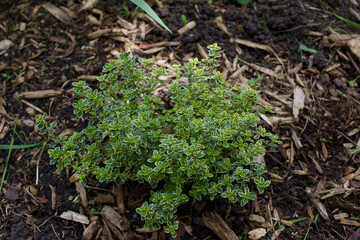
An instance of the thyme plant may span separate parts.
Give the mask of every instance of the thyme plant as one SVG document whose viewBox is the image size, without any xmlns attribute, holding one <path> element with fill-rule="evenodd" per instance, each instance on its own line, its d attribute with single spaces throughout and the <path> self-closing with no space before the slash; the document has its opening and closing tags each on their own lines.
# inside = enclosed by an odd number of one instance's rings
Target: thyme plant
<svg viewBox="0 0 360 240">
<path fill-rule="evenodd" d="M 178 224 L 175 214 L 179 205 L 188 201 L 190 197 L 200 200 L 206 195 L 212 200 L 217 197 L 227 198 L 232 203 L 239 202 L 243 206 L 250 200 L 254 200 L 256 195 L 251 186 L 256 186 L 260 194 L 271 183 L 262 176 L 267 172 L 263 165 L 253 160 L 255 156 L 264 155 L 266 146 L 279 144 L 277 136 L 267 132 L 259 123 L 259 115 L 253 109 L 258 106 L 258 92 L 252 88 L 244 89 L 240 87 L 231 90 L 223 79 L 224 74 L 216 70 L 219 47 L 215 44 L 209 46 L 209 58 L 200 60 L 196 58 L 188 61 L 185 66 L 175 65 L 173 70 L 154 67 L 150 60 L 137 60 L 126 53 L 121 54 L 119 59 L 106 64 L 103 69 L 103 75 L 98 77 L 99 89 L 92 89 L 83 81 L 73 83 L 76 96 L 79 100 L 73 104 L 75 116 L 81 118 L 85 112 L 88 119 L 87 127 L 71 136 L 61 136 L 54 133 L 55 123 L 46 123 L 46 115 L 37 115 L 37 125 L 43 134 L 48 132 L 55 141 L 49 151 L 52 165 L 56 163 L 59 172 L 68 167 L 77 172 L 82 182 L 89 177 L 96 177 L 99 182 L 113 182 L 123 184 L 128 180 L 150 183 L 153 188 L 149 202 L 145 202 L 137 211 L 145 222 L 145 227 L 152 229 L 163 225 L 166 232 L 175 235 Z M 171 99 L 171 107 L 166 109 L 161 98 L 153 94 L 154 89 L 161 83 L 158 76 L 165 75 L 169 71 L 175 71 L 176 77 L 168 89 Z"/>
</svg>

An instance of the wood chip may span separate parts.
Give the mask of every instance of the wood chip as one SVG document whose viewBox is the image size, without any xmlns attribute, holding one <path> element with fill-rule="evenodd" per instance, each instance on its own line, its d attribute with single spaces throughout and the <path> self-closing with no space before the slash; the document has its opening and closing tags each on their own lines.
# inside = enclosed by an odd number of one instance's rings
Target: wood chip
<svg viewBox="0 0 360 240">
<path fill-rule="evenodd" d="M 338 213 L 340 214 L 335 214 L 334 217 L 335 220 L 339 220 L 342 219 L 350 217 L 349 216 L 349 214 L 347 213 Z"/>
<path fill-rule="evenodd" d="M 129 232 L 130 228 L 130 226 L 126 218 L 118 214 L 114 209 L 109 206 L 104 206 L 101 211 L 100 214 L 108 225 L 111 230 L 116 236 L 119 239 L 123 239 L 127 240 L 131 239 L 131 236 Z"/>
<path fill-rule="evenodd" d="M 95 237 L 99 229 L 99 225 L 98 225 L 97 221 L 93 221 L 84 231 L 82 235 L 82 240 L 89 240 L 96 239 L 93 237 Z"/>
<path fill-rule="evenodd" d="M 75 182 L 76 190 L 78 193 L 80 197 L 82 205 L 85 207 L 89 206 L 88 205 L 87 195 L 86 190 L 84 185 L 79 182 Z"/>
<path fill-rule="evenodd" d="M 211 212 L 213 213 L 206 213 L 202 214 L 202 219 L 206 227 L 207 227 L 213 231 L 220 239 L 225 240 L 238 240 L 238 238 L 236 234 L 235 234 L 221 217 L 220 215 L 215 212 Z"/>
<path fill-rule="evenodd" d="M 49 12 L 49 13 L 62 22 L 62 23 L 71 25 L 73 22 L 71 18 L 66 12 L 52 4 L 48 2 L 44 4 L 42 4 L 42 6 L 43 8 Z"/>
<path fill-rule="evenodd" d="M 178 30 L 178 34 L 181 35 L 182 35 L 188 31 L 189 31 L 196 27 L 196 23 L 195 21 L 191 21 L 189 22 L 184 26 Z"/>
<path fill-rule="evenodd" d="M 78 12 L 90 10 L 96 6 L 99 1 L 100 0 L 85 0 L 82 5 Z"/>
<path fill-rule="evenodd" d="M 119 186 L 115 186 L 112 188 L 112 192 L 114 195 L 115 196 L 118 210 L 119 213 L 122 214 L 125 212 L 124 195 L 124 190 L 122 186 L 121 185 Z"/>
<path fill-rule="evenodd" d="M 56 198 L 57 200 L 56 195 L 56 188 L 49 184 L 49 186 L 51 190 L 51 208 L 53 211 L 56 210 Z"/>
<path fill-rule="evenodd" d="M 330 221 L 330 219 L 325 207 L 321 202 L 319 199 L 315 198 L 309 187 L 306 187 L 305 191 L 308 197 L 312 203 L 319 212 L 322 218 L 328 221 Z"/>
<path fill-rule="evenodd" d="M 259 49 L 264 50 L 270 52 L 272 51 L 272 48 L 271 47 L 266 45 L 260 44 L 246 40 L 242 39 L 232 39 L 229 41 L 233 42 L 243 45 L 247 46 L 247 47 Z"/>
<path fill-rule="evenodd" d="M 207 59 L 210 57 L 208 55 L 202 46 L 198 43 L 197 44 L 198 51 L 201 57 L 205 59 Z"/>
<path fill-rule="evenodd" d="M 249 232 L 248 233 L 250 239 L 255 240 L 259 239 L 265 236 L 266 234 L 266 229 L 264 228 L 256 228 L 258 229 L 254 229 Z"/>
<path fill-rule="evenodd" d="M 350 220 L 346 219 L 342 218 L 344 219 L 340 219 L 340 223 L 346 225 L 358 227 L 360 227 L 360 223 L 354 220 Z"/>
<path fill-rule="evenodd" d="M 82 75 L 78 77 L 77 80 L 92 81 L 96 81 L 98 77 L 97 75 Z"/>
<path fill-rule="evenodd" d="M 293 114 L 296 120 L 297 118 L 298 120 L 299 112 L 304 108 L 305 102 L 305 96 L 304 92 L 301 87 L 296 86 L 294 90 L 294 94 L 293 109 Z"/>
<path fill-rule="evenodd" d="M 98 30 L 93 32 L 88 34 L 89 35 L 87 35 L 89 39 L 95 39 L 100 37 L 112 31 L 110 30 L 112 29 L 100 29 Z"/>
<path fill-rule="evenodd" d="M 254 214 L 250 214 L 249 217 L 249 221 L 256 222 L 261 224 L 265 223 L 265 218 L 261 216 Z"/>
<path fill-rule="evenodd" d="M 133 24 L 120 17 L 118 17 L 118 21 L 117 21 L 120 25 L 121 26 L 126 29 L 128 30 L 132 30 L 136 28 L 136 25 Z"/>
<path fill-rule="evenodd" d="M 296 131 L 293 129 L 291 129 L 292 134 L 291 135 L 292 138 L 294 142 L 297 149 L 299 149 L 303 147 L 300 140 L 297 135 Z"/>
<path fill-rule="evenodd" d="M 62 92 L 61 90 L 40 90 L 38 91 L 31 91 L 19 93 L 15 93 L 15 97 L 17 98 L 34 99 L 39 99 L 46 98 L 55 97 L 63 93 Z"/>
<path fill-rule="evenodd" d="M 223 19 L 221 15 L 219 15 L 219 16 L 215 18 L 214 22 L 217 27 L 222 31 L 225 32 L 231 39 L 233 36 L 233 35 L 228 29 L 224 23 Z"/>
<path fill-rule="evenodd" d="M 89 224 L 89 218 L 84 215 L 80 214 L 76 212 L 70 211 L 65 211 L 67 212 L 63 212 L 60 216 L 60 218 L 67 220 L 68 220 L 81 223 L 84 224 Z"/>
</svg>

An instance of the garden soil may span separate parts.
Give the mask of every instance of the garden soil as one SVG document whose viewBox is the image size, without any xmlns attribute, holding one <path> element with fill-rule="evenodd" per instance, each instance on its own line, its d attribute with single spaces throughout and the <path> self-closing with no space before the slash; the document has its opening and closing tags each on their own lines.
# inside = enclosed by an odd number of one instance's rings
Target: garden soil
<svg viewBox="0 0 360 240">
<path fill-rule="evenodd" d="M 268 171 L 267 178 L 273 182 L 256 200 L 243 207 L 220 199 L 186 203 L 179 208 L 177 215 L 181 222 L 176 239 L 226 239 L 209 226 L 210 213 L 221 231 L 236 235 L 240 239 L 359 239 L 360 214 L 360 159 L 350 151 L 360 147 L 360 133 L 359 54 L 356 50 L 360 44 L 359 38 L 360 6 L 357 0 L 329 1 L 287 0 L 253 0 L 245 7 L 234 1 L 187 1 L 155 0 L 152 7 L 173 33 L 165 31 L 129 1 L 104 0 L 87 9 L 80 11 L 82 1 L 72 0 L 45 1 L 31 0 L 0 0 L 0 143 L 20 145 L 43 143 L 47 136 L 40 136 L 34 124 L 36 115 L 45 112 L 58 123 L 57 132 L 79 130 L 86 124 L 86 119 L 75 120 L 72 106 L 73 100 L 72 81 L 86 80 L 90 86 L 97 87 L 96 76 L 101 75 L 102 66 L 111 59 L 115 59 L 121 52 L 130 51 L 135 57 L 151 58 L 160 66 L 183 64 L 190 58 L 206 56 L 206 46 L 215 42 L 221 47 L 223 59 L 220 69 L 225 72 L 227 81 L 233 85 L 246 85 L 251 78 L 257 81 L 262 103 L 273 106 L 273 112 L 262 116 L 262 125 L 279 136 L 284 143 L 278 148 L 270 148 L 263 160 Z M 129 230 L 121 233 L 131 239 L 170 239 L 161 229 L 151 232 L 143 228 L 143 223 L 135 210 L 148 198 L 151 187 L 131 182 L 118 189 L 110 183 L 102 185 L 90 179 L 86 185 L 81 186 L 73 180 L 71 170 L 56 174 L 56 166 L 50 165 L 46 145 L 42 144 L 32 148 L 8 150 L 0 150 L 0 173 L 3 178 L 0 207 L 0 239 L 115 239 L 120 237 L 102 214 L 102 206 L 110 206 L 129 226 Z M 92 228 L 77 219 L 67 220 L 59 216 L 66 211 L 73 211 L 90 219 Z M 355 25 L 343 20 L 351 20 Z M 224 228 L 221 221 L 228 227 Z"/>
</svg>

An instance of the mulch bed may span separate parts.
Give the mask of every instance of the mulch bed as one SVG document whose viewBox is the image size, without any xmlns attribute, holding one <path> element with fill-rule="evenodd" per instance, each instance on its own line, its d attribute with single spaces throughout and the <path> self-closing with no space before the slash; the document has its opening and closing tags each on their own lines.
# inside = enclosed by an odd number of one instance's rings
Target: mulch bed
<svg viewBox="0 0 360 240">
<path fill-rule="evenodd" d="M 359 199 L 360 179 L 359 156 L 350 153 L 351 149 L 360 148 L 360 98 L 358 81 L 359 73 L 359 29 L 337 17 L 334 13 L 354 22 L 360 22 L 360 9 L 357 0 L 331 1 L 270 1 L 254 0 L 246 7 L 238 5 L 235 1 L 195 1 L 155 0 L 153 7 L 174 34 L 167 33 L 129 1 L 108 0 L 100 1 L 91 8 L 82 10 L 80 1 L 71 0 L 49 1 L 26 0 L 10 1 L 2 0 L 0 4 L 0 144 L 9 144 L 13 140 L 16 145 L 38 143 L 44 140 L 34 125 L 36 114 L 47 112 L 58 124 L 57 131 L 80 130 L 85 123 L 74 118 L 72 106 L 73 99 L 72 82 L 85 79 L 92 88 L 97 86 L 96 77 L 100 75 L 104 64 L 124 51 L 131 51 L 134 57 L 153 58 L 155 64 L 162 66 L 182 64 L 192 57 L 206 57 L 206 46 L 215 42 L 222 47 L 223 60 L 220 70 L 226 72 L 226 80 L 234 86 L 246 86 L 249 79 L 258 79 L 262 103 L 273 106 L 273 113 L 262 117 L 262 126 L 279 135 L 283 143 L 278 149 L 269 149 L 264 159 L 272 184 L 259 198 L 243 207 L 220 199 L 186 204 L 180 207 L 177 214 L 181 222 L 176 239 L 250 239 L 360 239 L 360 204 Z M 51 165 L 44 145 L 32 148 L 13 150 L 9 159 L 7 150 L 0 150 L 0 173 L 4 178 L 1 195 L 0 212 L 0 239 L 170 239 L 161 229 L 151 232 L 144 228 L 139 216 L 135 211 L 149 195 L 150 186 L 129 183 L 122 187 L 114 187 L 112 183 L 101 185 L 91 180 L 85 185 L 79 184 L 71 172 L 56 173 L 56 167 Z M 65 220 L 65 212 L 72 215 L 73 220 Z M 182 14 L 189 22 L 185 25 L 181 18 Z"/>
</svg>

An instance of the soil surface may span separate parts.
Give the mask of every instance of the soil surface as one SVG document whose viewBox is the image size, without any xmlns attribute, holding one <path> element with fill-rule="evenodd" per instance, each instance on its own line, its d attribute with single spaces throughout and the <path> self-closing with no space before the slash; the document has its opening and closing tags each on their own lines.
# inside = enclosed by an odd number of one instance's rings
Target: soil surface
<svg viewBox="0 0 360 240">
<path fill-rule="evenodd" d="M 0 3 L 0 105 L 0 144 L 26 145 L 43 142 L 47 137 L 40 136 L 34 124 L 36 114 L 45 113 L 58 122 L 57 131 L 61 132 L 67 129 L 80 130 L 85 123 L 74 118 L 72 105 L 73 101 L 72 81 L 86 80 L 91 87 L 99 86 L 94 77 L 101 75 L 103 65 L 124 51 L 131 51 L 134 56 L 150 58 L 165 64 L 183 64 L 190 58 L 204 56 L 203 49 L 215 42 L 222 48 L 223 61 L 220 69 L 226 73 L 227 81 L 233 85 L 246 84 L 248 79 L 259 77 L 261 100 L 274 108 L 272 113 L 262 118 L 262 125 L 279 136 L 284 143 L 277 149 L 269 149 L 264 159 L 272 184 L 257 199 L 244 207 L 221 200 L 188 203 L 181 206 L 177 214 L 181 222 L 177 239 L 221 239 L 216 233 L 207 227 L 204 214 L 215 211 L 240 239 L 255 239 L 254 231 L 261 232 L 257 236 L 262 239 L 360 239 L 360 195 L 360 155 L 351 154 L 351 150 L 360 147 L 360 130 L 359 57 L 349 41 L 358 39 L 359 29 L 340 18 L 360 23 L 360 8 L 357 0 L 327 1 L 252 0 L 247 6 L 241 6 L 235 1 L 222 1 L 156 0 L 152 7 L 174 34 L 160 28 L 129 1 L 109 0 L 99 1 L 94 7 L 79 12 L 82 2 L 75 0 L 44 1 L 32 0 L 2 1 Z M 1 216 L 0 239 L 86 239 L 84 231 L 89 225 L 61 218 L 62 212 L 73 211 L 88 217 L 98 227 L 90 239 L 116 239 L 99 213 L 105 204 L 119 210 L 118 197 L 111 183 L 102 185 L 90 180 L 85 187 L 88 205 L 84 205 L 74 182 L 69 180 L 73 172 L 56 173 L 56 166 L 50 165 L 46 146 L 42 144 L 32 148 L 7 150 L 0 150 L 0 173 L 3 178 L 2 184 L 0 210 Z M 154 232 L 147 231 L 135 210 L 148 198 L 151 187 L 128 182 L 121 190 L 124 195 L 124 212 L 119 211 L 128 223 L 131 239 L 170 239 L 161 229 Z M 177 31 L 185 26 L 182 18 L 189 22 L 188 26 L 195 22 L 196 26 L 181 34 Z M 3 40 L 9 40 L 12 45 L 3 48 Z M 30 96 L 26 92 L 39 91 Z"/>
</svg>

